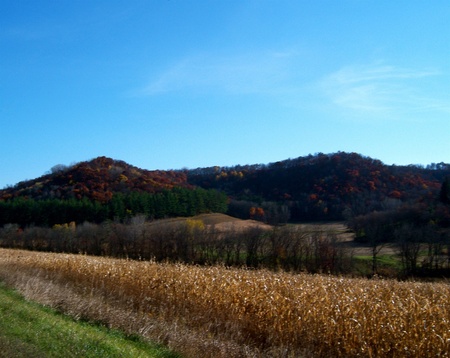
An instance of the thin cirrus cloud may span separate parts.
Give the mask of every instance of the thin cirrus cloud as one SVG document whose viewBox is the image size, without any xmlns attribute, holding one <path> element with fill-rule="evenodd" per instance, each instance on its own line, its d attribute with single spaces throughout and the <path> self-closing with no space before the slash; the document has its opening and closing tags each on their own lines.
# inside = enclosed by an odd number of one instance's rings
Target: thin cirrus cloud
<svg viewBox="0 0 450 358">
<path fill-rule="evenodd" d="M 319 87 L 331 103 L 347 113 L 383 116 L 387 119 L 400 118 L 405 114 L 434 111 L 444 113 L 450 113 L 450 103 L 444 99 L 442 94 L 427 92 L 428 81 L 443 74 L 436 70 L 403 68 L 380 64 L 358 65 L 345 67 L 325 77 L 320 83 Z"/>
<path fill-rule="evenodd" d="M 154 78 L 145 88 L 140 91 L 141 95 L 151 96 L 183 91 L 206 92 L 216 91 L 220 93 L 233 94 L 272 94 L 283 89 L 289 79 L 289 63 L 293 55 L 288 52 L 273 52 L 256 55 L 246 55 L 246 54 L 230 56 L 198 55 L 184 58 Z"/>
</svg>

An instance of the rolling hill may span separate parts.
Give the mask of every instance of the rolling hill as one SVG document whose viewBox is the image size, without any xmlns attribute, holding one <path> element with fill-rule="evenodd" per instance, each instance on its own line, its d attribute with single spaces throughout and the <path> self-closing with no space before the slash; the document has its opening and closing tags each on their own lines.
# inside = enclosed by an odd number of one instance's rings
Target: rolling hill
<svg viewBox="0 0 450 358">
<path fill-rule="evenodd" d="M 50 173 L 35 179 L 21 182 L 12 187 L 0 190 L 0 201 L 6 202 L 18 198 L 38 200 L 87 200 L 103 204 L 111 202 L 115 194 L 145 193 L 154 194 L 179 188 L 188 190 L 196 188 L 213 189 L 226 193 L 230 200 L 229 213 L 244 218 L 250 218 L 249 209 L 261 206 L 260 214 L 268 221 L 283 212 L 290 213 L 284 219 L 299 220 L 340 220 L 347 214 L 354 216 L 387 209 L 406 203 L 435 200 L 439 195 L 439 191 L 445 178 L 450 175 L 450 164 L 440 163 L 425 167 L 412 165 L 406 166 L 385 165 L 381 161 L 355 153 L 338 152 L 330 154 L 317 154 L 268 164 L 238 165 L 231 167 L 211 167 L 186 170 L 152 171 L 141 169 L 121 161 L 105 157 L 100 157 L 68 167 L 59 165 L 54 167 Z"/>
<path fill-rule="evenodd" d="M 246 201 L 261 204 L 271 202 L 288 205 L 293 220 L 342 219 L 344 211 L 350 211 L 352 215 L 364 214 L 376 210 L 383 210 L 401 203 L 408 203 L 436 198 L 446 176 L 450 175 L 450 165 L 444 163 L 434 164 L 424 167 L 411 165 L 407 166 L 388 166 L 377 160 L 354 153 L 339 152 L 331 154 L 319 154 L 282 161 L 265 165 L 249 165 L 223 168 L 219 167 L 201 168 L 188 171 L 188 183 L 203 187 L 221 190 L 241 203 Z"/>
<path fill-rule="evenodd" d="M 188 184 L 186 174 L 181 171 L 152 171 L 141 169 L 121 161 L 105 157 L 99 157 L 89 161 L 81 162 L 69 167 L 58 165 L 52 168 L 52 172 L 36 179 L 21 182 L 12 187 L 0 190 L 0 200 L 4 200 L 17 197 L 25 197 L 35 199 L 80 199 L 85 198 L 101 202 L 106 202 L 110 200 L 114 193 L 142 192 L 153 193 L 166 189 L 171 189 L 175 187 L 192 188 L 192 185 Z"/>
</svg>

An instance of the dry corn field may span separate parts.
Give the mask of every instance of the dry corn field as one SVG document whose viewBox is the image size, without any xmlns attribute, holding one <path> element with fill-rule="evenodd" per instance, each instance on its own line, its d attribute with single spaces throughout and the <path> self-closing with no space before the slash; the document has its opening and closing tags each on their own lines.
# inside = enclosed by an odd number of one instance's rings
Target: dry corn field
<svg viewBox="0 0 450 358">
<path fill-rule="evenodd" d="M 38 298 L 77 317 L 93 319 L 158 340 L 186 356 L 223 357 L 257 356 L 298 357 L 448 357 L 450 349 L 450 286 L 446 283 L 424 283 L 342 278 L 317 275 L 278 273 L 266 271 L 165 264 L 73 255 L 42 253 L 0 249 L 0 278 L 15 286 L 28 298 Z"/>
</svg>

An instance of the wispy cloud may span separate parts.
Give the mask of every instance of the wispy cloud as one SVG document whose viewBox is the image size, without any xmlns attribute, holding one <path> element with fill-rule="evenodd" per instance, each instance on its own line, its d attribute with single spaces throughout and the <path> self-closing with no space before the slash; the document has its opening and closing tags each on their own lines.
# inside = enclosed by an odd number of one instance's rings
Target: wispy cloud
<svg viewBox="0 0 450 358">
<path fill-rule="evenodd" d="M 443 94 L 436 94 L 433 86 L 429 83 L 432 79 L 443 74 L 437 70 L 423 69 L 403 68 L 376 63 L 369 65 L 359 65 L 345 67 L 325 77 L 320 83 L 320 88 L 332 104 L 347 113 L 382 116 L 387 119 L 401 116 L 406 113 L 436 111 L 450 113 L 450 101 L 445 99 Z"/>
<path fill-rule="evenodd" d="M 267 52 L 256 54 L 242 54 L 226 56 L 205 54 L 190 56 L 179 61 L 158 75 L 146 86 L 139 92 L 144 95 L 157 95 L 179 91 L 195 91 L 199 92 L 214 91 L 231 94 L 256 94 L 273 93 L 284 86 L 290 75 L 289 64 L 293 54 L 289 52 Z"/>
<path fill-rule="evenodd" d="M 340 112 L 346 116 L 362 119 L 376 118 L 389 120 L 407 118 L 412 121 L 430 114 L 450 115 L 450 100 L 445 91 L 438 91 L 433 82 L 442 83 L 443 72 L 433 69 L 419 69 L 393 66 L 380 62 L 364 65 L 346 66 L 317 80 L 312 79 L 303 63 L 301 53 L 295 51 L 272 51 L 226 55 L 204 53 L 184 57 L 154 76 L 147 84 L 133 94 L 140 96 L 157 96 L 176 93 L 192 93 L 204 95 L 212 94 L 241 95 L 258 95 L 267 96 L 276 101 L 282 106 L 293 108 L 298 111 L 323 109 L 331 106 L 334 114 Z"/>
</svg>

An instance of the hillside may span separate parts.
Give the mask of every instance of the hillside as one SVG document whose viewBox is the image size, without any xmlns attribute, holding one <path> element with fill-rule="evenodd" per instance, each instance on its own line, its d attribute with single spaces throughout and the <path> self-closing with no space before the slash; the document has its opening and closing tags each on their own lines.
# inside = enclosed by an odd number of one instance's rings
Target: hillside
<svg viewBox="0 0 450 358">
<path fill-rule="evenodd" d="M 81 162 L 69 167 L 59 165 L 52 168 L 52 173 L 48 174 L 36 179 L 21 182 L 12 187 L 0 190 L 0 199 L 8 199 L 16 197 L 26 197 L 34 199 L 80 199 L 85 198 L 101 202 L 106 202 L 110 200 L 114 193 L 128 193 L 134 191 L 152 193 L 175 187 L 191 188 L 184 173 L 180 171 L 150 171 L 138 168 L 124 162 L 105 157 L 99 157 L 90 161 Z"/>
<path fill-rule="evenodd" d="M 6 202 L 15 198 L 24 198 L 38 200 L 51 199 L 78 200 L 83 199 L 102 204 L 110 203 L 115 194 L 127 195 L 139 193 L 154 194 L 173 189 L 191 189 L 198 188 L 219 190 L 230 198 L 229 214 L 246 219 L 260 219 L 272 223 L 281 221 L 330 220 L 339 220 L 349 216 L 355 216 L 394 208 L 405 203 L 429 202 L 437 198 L 444 179 L 450 175 L 450 164 L 432 164 L 426 167 L 414 166 L 388 166 L 377 160 L 354 153 L 339 152 L 330 154 L 317 154 L 268 164 L 242 165 L 231 167 L 219 167 L 199 168 L 190 170 L 152 171 L 141 169 L 124 162 L 104 157 L 99 157 L 90 161 L 82 162 L 69 167 L 55 166 L 50 173 L 39 178 L 18 183 L 14 186 L 0 190 L 0 202 Z"/>
<path fill-rule="evenodd" d="M 446 175 L 450 175 L 450 164 L 433 164 L 426 167 L 414 166 L 388 166 L 377 160 L 354 153 L 339 152 L 331 154 L 319 154 L 282 161 L 265 165 L 248 165 L 244 166 L 200 168 L 188 171 L 188 182 L 206 188 L 213 188 L 224 191 L 231 197 L 237 201 L 235 210 L 239 212 L 246 201 L 262 205 L 266 202 L 274 202 L 285 205 L 290 209 L 291 219 L 298 220 L 315 220 L 342 219 L 344 211 L 349 211 L 351 215 L 363 214 L 376 210 L 383 210 L 407 202 L 436 198 Z"/>
</svg>

